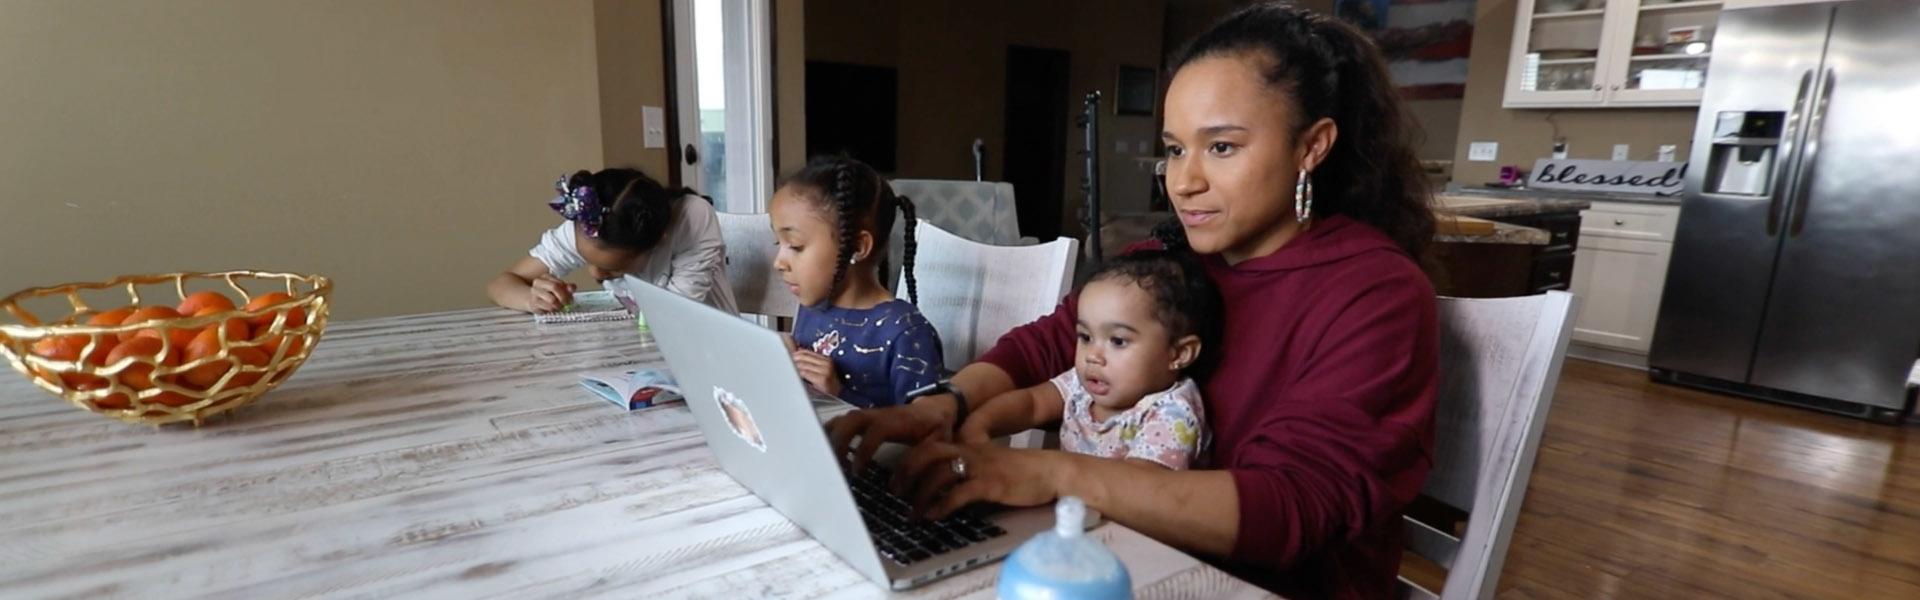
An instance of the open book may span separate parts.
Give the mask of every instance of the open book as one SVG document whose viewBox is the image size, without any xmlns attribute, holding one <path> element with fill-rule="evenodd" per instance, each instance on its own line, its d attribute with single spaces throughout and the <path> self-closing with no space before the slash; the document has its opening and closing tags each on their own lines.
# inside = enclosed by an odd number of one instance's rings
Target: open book
<svg viewBox="0 0 1920 600">
<path fill-rule="evenodd" d="M 653 369 L 624 369 L 582 374 L 581 386 L 603 399 L 626 410 L 633 410 L 682 400 L 684 396 L 676 382 L 666 372 Z"/>
</svg>

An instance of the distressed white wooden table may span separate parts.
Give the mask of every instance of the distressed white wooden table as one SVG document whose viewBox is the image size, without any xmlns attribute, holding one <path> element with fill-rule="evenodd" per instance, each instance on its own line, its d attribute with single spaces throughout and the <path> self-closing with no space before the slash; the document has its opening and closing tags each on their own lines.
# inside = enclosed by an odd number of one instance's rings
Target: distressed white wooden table
<svg viewBox="0 0 1920 600">
<path fill-rule="evenodd" d="M 627 413 L 591 397 L 576 385 L 578 372 L 660 360 L 624 323 L 536 327 L 521 315 L 486 309 L 333 325 L 311 360 L 289 383 L 230 418 L 216 418 L 203 428 L 133 426 L 87 414 L 33 388 L 14 372 L 0 373 L 0 597 L 279 598 L 332 597 L 877 597 L 887 595 L 727 476 L 713 461 L 683 405 Z M 1094 532 L 1123 556 L 1144 598 L 1267 597 L 1263 592 L 1124 527 L 1109 524 Z M 908 597 L 989 598 L 998 567 L 991 565 L 903 595 Z"/>
</svg>

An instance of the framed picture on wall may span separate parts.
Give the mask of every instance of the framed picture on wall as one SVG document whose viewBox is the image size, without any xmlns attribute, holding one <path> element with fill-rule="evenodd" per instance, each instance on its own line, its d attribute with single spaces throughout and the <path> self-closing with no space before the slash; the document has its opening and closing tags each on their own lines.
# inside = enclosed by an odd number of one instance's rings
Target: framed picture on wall
<svg viewBox="0 0 1920 600">
<path fill-rule="evenodd" d="M 1157 93 L 1157 71 L 1153 69 L 1128 66 L 1120 66 L 1115 101 L 1116 115 L 1152 116 L 1154 111 L 1155 97 Z"/>
</svg>

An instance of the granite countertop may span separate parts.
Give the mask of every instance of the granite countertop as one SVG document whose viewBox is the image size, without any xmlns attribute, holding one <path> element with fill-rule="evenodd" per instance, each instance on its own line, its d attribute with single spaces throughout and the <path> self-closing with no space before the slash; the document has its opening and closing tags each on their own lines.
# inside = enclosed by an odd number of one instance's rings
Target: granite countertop
<svg viewBox="0 0 1920 600">
<path fill-rule="evenodd" d="M 1495 221 L 1495 230 L 1493 234 L 1480 236 L 1438 234 L 1433 237 L 1435 242 L 1452 243 L 1518 244 L 1525 245 L 1548 245 L 1551 235 L 1545 230 Z"/>
<path fill-rule="evenodd" d="M 1442 212 L 1485 219 L 1564 213 L 1577 213 L 1590 207 L 1591 203 L 1587 200 L 1564 198 L 1498 198 L 1507 202 L 1457 205 L 1461 201 L 1448 199 L 1465 199 L 1468 203 L 1479 198 L 1467 195 L 1443 194 L 1436 197 L 1437 209 Z"/>
<path fill-rule="evenodd" d="M 1152 226 L 1170 217 L 1170 213 L 1156 212 L 1107 214 L 1103 219 L 1102 234 L 1103 256 L 1115 256 L 1127 245 L 1147 237 Z M 1551 235 L 1545 230 L 1506 223 L 1496 222 L 1493 235 L 1475 236 L 1435 234 L 1433 241 L 1447 243 L 1469 243 L 1547 245 Z M 1582 202 L 1578 207 L 1544 211 L 1536 209 L 1529 211 L 1518 211 L 1504 214 L 1535 214 L 1576 211 L 1586 207 Z M 1460 211 L 1453 213 L 1479 217 L 1483 215 Z"/>
</svg>

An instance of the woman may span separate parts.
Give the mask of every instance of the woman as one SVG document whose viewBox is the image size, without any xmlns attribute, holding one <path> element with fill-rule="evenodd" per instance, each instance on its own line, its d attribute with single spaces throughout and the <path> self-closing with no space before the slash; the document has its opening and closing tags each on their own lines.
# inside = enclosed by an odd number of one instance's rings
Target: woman
<svg viewBox="0 0 1920 600">
<path fill-rule="evenodd" d="M 897 485 L 934 517 L 975 501 L 1030 506 L 1074 494 L 1107 517 L 1182 549 L 1220 559 L 1232 571 L 1292 598 L 1376 598 L 1392 596 L 1402 543 L 1399 514 L 1418 492 L 1430 468 L 1437 373 L 1437 322 L 1434 293 L 1419 264 L 1433 228 L 1425 183 L 1412 150 L 1412 132 L 1377 50 L 1351 26 L 1292 7 L 1265 3 L 1235 13 L 1195 40 L 1179 62 L 1166 99 L 1167 185 L 1181 225 L 1160 237 L 1198 253 L 1224 296 L 1227 329 L 1218 363 L 1202 387 L 1215 438 L 1202 469 L 1179 472 L 1050 451 L 1006 449 L 976 440 L 947 443 L 964 413 L 1000 393 L 1031 385 L 1071 367 L 1076 341 L 1072 298 L 1049 316 L 1009 333 L 985 356 L 953 377 L 954 394 L 926 396 L 904 406 L 850 413 L 827 425 L 837 448 L 846 450 L 857 437 L 856 468 L 884 441 L 919 443 L 898 470 Z"/>
</svg>

